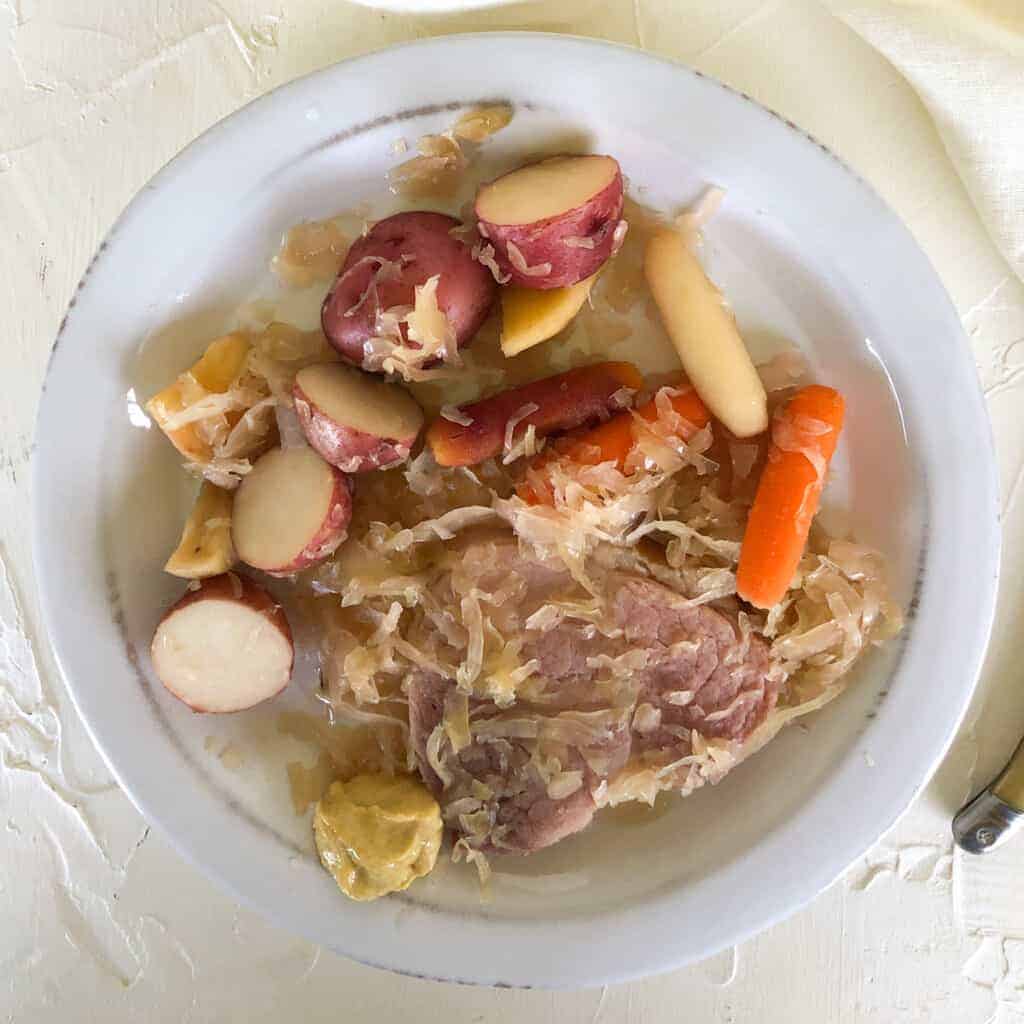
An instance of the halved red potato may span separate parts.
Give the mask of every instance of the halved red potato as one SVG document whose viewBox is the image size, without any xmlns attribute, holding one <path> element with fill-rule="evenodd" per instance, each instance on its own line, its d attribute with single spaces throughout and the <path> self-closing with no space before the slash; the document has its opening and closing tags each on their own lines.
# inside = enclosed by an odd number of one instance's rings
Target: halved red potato
<svg viewBox="0 0 1024 1024">
<path fill-rule="evenodd" d="M 493 245 L 500 268 L 510 276 L 512 283 L 526 288 L 545 289 L 566 287 L 593 275 L 614 252 L 625 228 L 619 228 L 623 206 L 623 182 L 618 162 L 608 155 L 552 157 L 518 169 L 480 187 L 475 204 L 479 232 Z"/>
<path fill-rule="evenodd" d="M 351 485 L 348 477 L 335 467 L 328 464 L 311 447 L 275 448 L 261 457 L 236 490 L 233 509 L 232 537 L 237 555 L 244 563 L 273 575 L 289 575 L 320 562 L 333 553 L 346 537 L 352 511 Z"/>
<path fill-rule="evenodd" d="M 524 385 L 457 408 L 458 422 L 442 416 L 429 425 L 425 438 L 436 461 L 443 466 L 472 465 L 496 456 L 520 439 L 532 425 L 537 437 L 595 422 L 631 404 L 631 393 L 642 388 L 642 377 L 634 365 L 623 362 L 604 362 L 581 367 Z"/>
<path fill-rule="evenodd" d="M 230 573 L 204 580 L 167 610 L 157 627 L 151 645 L 151 659 L 157 676 L 170 693 L 198 712 L 224 713 L 244 710 L 273 697 L 286 688 L 292 672 L 294 650 L 291 629 L 283 610 L 265 590 L 245 577 Z"/>
<path fill-rule="evenodd" d="M 346 365 L 335 363 L 306 366 L 296 376 L 293 392 L 296 411 L 309 444 L 328 462 L 347 473 L 364 472 L 398 465 L 406 460 L 423 424 L 423 412 L 411 396 L 403 387 L 385 382 Z"/>
<path fill-rule="evenodd" d="M 458 347 L 468 344 L 486 318 L 496 295 L 496 284 L 489 270 L 473 259 L 470 248 L 450 232 L 461 224 L 457 219 L 437 212 L 417 211 L 393 215 L 375 223 L 368 233 L 351 246 L 342 269 L 323 302 L 321 316 L 323 331 L 336 350 L 347 360 L 368 370 L 377 368 L 364 363 L 366 341 L 378 335 L 377 315 L 388 308 L 414 305 L 414 289 L 438 274 L 437 303 L 453 329 Z"/>
</svg>

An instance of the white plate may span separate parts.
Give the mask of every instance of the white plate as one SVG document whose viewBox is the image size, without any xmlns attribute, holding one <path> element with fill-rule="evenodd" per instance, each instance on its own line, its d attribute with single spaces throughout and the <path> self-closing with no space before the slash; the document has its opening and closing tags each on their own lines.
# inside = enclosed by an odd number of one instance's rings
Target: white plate
<svg viewBox="0 0 1024 1024">
<path fill-rule="evenodd" d="M 281 88 L 215 126 L 160 172 L 128 207 L 88 269 L 56 342 L 39 417 L 35 464 L 35 557 L 50 633 L 75 703 L 119 781 L 148 819 L 163 829 L 183 853 L 242 900 L 288 928 L 359 960 L 413 974 L 491 984 L 561 986 L 599 984 L 656 972 L 708 955 L 775 922 L 812 898 L 890 826 L 924 784 L 949 743 L 976 680 L 991 624 L 998 564 L 997 492 L 989 430 L 966 339 L 934 272 L 904 227 L 867 186 L 815 141 L 748 99 L 688 70 L 616 45 L 537 34 L 439 38 L 348 61 Z M 517 118 L 490 144 L 496 161 L 561 143 L 614 153 L 647 203 L 679 207 L 710 182 L 728 189 L 727 202 L 708 234 L 709 256 L 747 336 L 760 346 L 783 336 L 805 347 L 820 379 L 843 388 L 850 408 L 843 461 L 831 494 L 848 496 L 856 532 L 889 555 L 897 594 L 910 611 L 903 637 L 865 661 L 848 693 L 810 721 L 810 731 L 790 730 L 720 784 L 632 824 L 620 814 L 534 858 L 501 864 L 492 902 L 481 906 L 471 870 L 448 865 L 401 897 L 361 906 L 345 900 L 312 857 L 308 820 L 292 813 L 282 764 L 312 755 L 276 730 L 279 710 L 308 701 L 308 664 L 280 703 L 238 717 L 196 717 L 163 693 L 148 667 L 148 642 L 160 609 L 181 587 L 159 571 L 180 527 L 188 490 L 170 448 L 154 430 L 138 429 L 130 388 L 146 398 L 201 349 L 239 299 L 264 285 L 266 258 L 287 225 L 379 195 L 392 140 L 446 128 L 459 108 L 499 97 L 516 104 Z M 245 756 L 244 767 L 216 756 L 229 739 Z"/>
</svg>

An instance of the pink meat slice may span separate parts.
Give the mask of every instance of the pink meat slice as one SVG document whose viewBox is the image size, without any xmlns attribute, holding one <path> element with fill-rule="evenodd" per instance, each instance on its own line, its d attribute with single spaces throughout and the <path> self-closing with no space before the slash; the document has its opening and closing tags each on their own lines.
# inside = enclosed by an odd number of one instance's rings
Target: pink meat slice
<svg viewBox="0 0 1024 1024">
<path fill-rule="evenodd" d="M 411 740 L 415 752 L 420 773 L 428 787 L 438 798 L 442 798 L 442 782 L 429 762 L 426 751 L 427 743 L 433 730 L 442 721 L 446 694 L 454 683 L 435 674 L 418 671 L 411 676 L 408 688 L 409 721 Z"/>
<path fill-rule="evenodd" d="M 703 736 L 742 741 L 761 723 L 777 703 L 779 681 L 770 664 L 769 647 L 761 636 L 751 633 L 742 638 L 738 629 L 724 614 L 706 606 L 693 606 L 676 593 L 654 582 L 633 578 L 620 584 L 614 595 L 614 615 L 630 648 L 648 651 L 648 666 L 641 671 L 638 703 L 646 702 L 660 710 L 662 724 L 682 726 L 699 731 Z M 663 728 L 644 736 L 645 747 L 671 745 L 679 738 Z"/>
<path fill-rule="evenodd" d="M 503 782 L 496 808 L 495 825 L 505 829 L 498 846 L 485 845 L 485 851 L 502 850 L 515 853 L 527 853 L 547 847 L 585 828 L 591 821 L 597 807 L 589 785 L 594 783 L 582 758 L 574 752 L 563 768 L 584 770 L 584 785 L 565 798 L 553 799 L 547 793 L 544 782 L 531 767 L 528 752 L 519 744 L 498 745 L 491 743 L 474 743 L 463 752 L 460 759 L 462 767 L 475 778 L 493 778 L 498 775 Z"/>
<path fill-rule="evenodd" d="M 408 688 L 411 737 L 421 774 L 444 808 L 458 806 L 466 794 L 466 777 L 484 782 L 496 792 L 490 805 L 497 842 L 484 842 L 480 850 L 526 853 L 549 846 L 588 826 L 597 807 L 594 795 L 602 781 L 612 781 L 633 752 L 663 752 L 676 757 L 689 752 L 688 730 L 736 741 L 743 741 L 775 706 L 779 683 L 771 668 L 768 646 L 760 636 L 740 630 L 728 615 L 706 606 L 691 606 L 684 598 L 660 584 L 631 575 L 613 574 L 606 579 L 610 616 L 620 635 L 608 638 L 588 624 L 566 620 L 546 632 L 521 630 L 523 661 L 535 658 L 548 685 L 541 702 L 501 709 L 486 701 L 470 701 L 472 722 L 504 716 L 542 720 L 564 713 L 609 710 L 609 698 L 589 660 L 600 653 L 615 657 L 634 651 L 645 651 L 648 662 L 632 676 L 633 708 L 647 702 L 660 712 L 660 724 L 641 733 L 626 726 L 611 728 L 601 742 L 582 748 L 570 746 L 562 770 L 580 769 L 584 775 L 584 787 L 562 799 L 552 799 L 530 758 L 530 740 L 476 740 L 446 762 L 464 780 L 447 791 L 426 757 L 427 740 L 443 718 L 445 699 L 455 682 L 423 672 L 413 675 Z M 460 560 L 482 591 L 493 591 L 510 579 L 520 578 L 519 607 L 532 610 L 572 583 L 567 573 L 522 557 L 514 542 L 493 539 L 464 547 Z M 458 815 L 445 816 L 450 827 L 460 832 Z"/>
<path fill-rule="evenodd" d="M 547 847 L 588 826 L 597 807 L 592 791 L 626 762 L 630 744 L 628 728 L 613 729 L 602 743 L 589 745 L 585 752 L 570 747 L 562 769 L 583 771 L 583 786 L 564 798 L 549 797 L 546 785 L 531 762 L 528 744 L 513 740 L 475 741 L 454 757 L 454 766 L 471 778 L 486 783 L 496 794 L 490 803 L 499 842 L 485 842 L 480 848 L 487 852 L 527 853 Z M 421 776 L 445 808 L 466 795 L 465 787 L 456 787 L 456 792 L 448 792 L 428 761 L 426 749 L 430 735 L 442 719 L 446 695 L 455 684 L 438 676 L 419 672 L 411 679 L 408 694 L 411 738 Z M 503 712 L 485 702 L 471 701 L 471 713 L 475 720 L 482 709 L 484 718 L 499 717 Z M 532 713 L 519 705 L 504 714 L 519 718 Z M 538 717 L 551 714 L 548 708 L 531 712 Z M 447 823 L 459 832 L 457 819 Z"/>
</svg>

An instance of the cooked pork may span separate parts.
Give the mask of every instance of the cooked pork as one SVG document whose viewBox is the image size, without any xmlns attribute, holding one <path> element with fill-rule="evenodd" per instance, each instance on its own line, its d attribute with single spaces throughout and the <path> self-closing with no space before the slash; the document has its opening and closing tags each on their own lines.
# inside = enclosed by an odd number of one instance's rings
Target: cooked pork
<svg viewBox="0 0 1024 1024">
<path fill-rule="evenodd" d="M 622 774 L 661 769 L 665 787 L 682 785 L 697 746 L 710 739 L 741 745 L 775 705 L 781 673 L 773 668 L 765 641 L 751 631 L 744 618 L 692 603 L 658 582 L 618 571 L 605 575 L 600 598 L 582 594 L 568 573 L 522 554 L 510 536 L 475 541 L 452 552 L 448 577 L 437 582 L 443 591 L 484 603 L 490 624 L 507 648 L 513 644 L 518 664 L 528 672 L 514 692 L 488 690 L 486 680 L 458 680 L 422 670 L 407 681 L 411 740 L 421 773 L 442 804 L 446 821 L 470 849 L 526 853 L 548 846 L 585 827 Z"/>
</svg>

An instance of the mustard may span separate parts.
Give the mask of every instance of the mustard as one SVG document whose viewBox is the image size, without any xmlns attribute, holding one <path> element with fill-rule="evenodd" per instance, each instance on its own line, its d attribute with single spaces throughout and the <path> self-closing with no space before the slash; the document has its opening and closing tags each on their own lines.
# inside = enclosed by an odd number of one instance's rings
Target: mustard
<svg viewBox="0 0 1024 1024">
<path fill-rule="evenodd" d="M 443 829 L 439 805 L 423 784 L 411 775 L 366 775 L 332 783 L 317 805 L 314 817 L 314 837 L 321 861 L 344 893 L 353 899 L 364 901 L 405 889 L 415 880 L 427 874 L 434 866 L 440 848 Z"/>
</svg>

